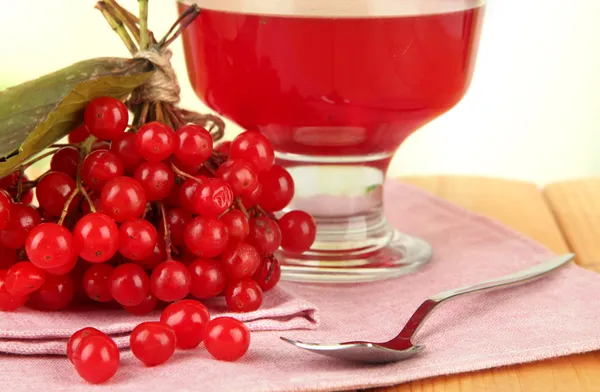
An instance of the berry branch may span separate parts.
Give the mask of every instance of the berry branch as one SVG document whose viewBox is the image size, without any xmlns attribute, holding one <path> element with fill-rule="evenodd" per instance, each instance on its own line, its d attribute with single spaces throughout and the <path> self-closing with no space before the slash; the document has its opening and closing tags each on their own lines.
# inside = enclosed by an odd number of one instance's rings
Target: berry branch
<svg viewBox="0 0 600 392">
<path fill-rule="evenodd" d="M 163 202 L 158 203 L 160 209 L 164 232 L 165 249 L 167 257 L 167 260 L 172 260 L 172 252 L 171 248 L 172 248 L 171 234 L 168 222 L 167 221 L 167 216 L 166 211 Z"/>
</svg>

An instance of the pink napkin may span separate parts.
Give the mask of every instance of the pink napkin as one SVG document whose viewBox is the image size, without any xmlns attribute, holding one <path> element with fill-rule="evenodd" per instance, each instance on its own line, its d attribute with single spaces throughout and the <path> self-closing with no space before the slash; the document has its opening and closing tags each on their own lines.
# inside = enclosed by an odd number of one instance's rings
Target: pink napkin
<svg viewBox="0 0 600 392">
<path fill-rule="evenodd" d="M 426 297 L 444 290 L 504 275 L 548 259 L 552 254 L 541 246 L 494 222 L 463 210 L 414 188 L 390 182 L 386 190 L 388 216 L 398 228 L 427 239 L 435 248 L 434 260 L 418 273 L 388 281 L 342 287 L 284 283 L 283 288 L 292 295 L 299 296 L 319 309 L 320 323 L 315 330 L 253 332 L 250 350 L 242 360 L 232 363 L 214 361 L 203 348 L 177 353 L 167 364 L 153 368 L 145 368 L 127 351 L 123 351 L 121 368 L 115 377 L 103 387 L 91 387 L 80 380 L 66 359 L 46 356 L 0 356 L 0 385 L 14 392 L 37 390 L 54 391 L 64 390 L 83 391 L 94 390 L 159 392 L 164 390 L 183 391 L 288 391 L 353 389 L 396 384 L 427 377 L 483 369 L 600 349 L 600 294 L 600 276 L 571 264 L 543 280 L 516 288 L 475 295 L 447 303 L 431 316 L 415 339 L 427 348 L 422 354 L 404 362 L 375 366 L 342 362 L 303 351 L 279 340 L 279 335 L 311 341 L 330 342 L 361 339 L 382 340 L 392 337 Z"/>
</svg>

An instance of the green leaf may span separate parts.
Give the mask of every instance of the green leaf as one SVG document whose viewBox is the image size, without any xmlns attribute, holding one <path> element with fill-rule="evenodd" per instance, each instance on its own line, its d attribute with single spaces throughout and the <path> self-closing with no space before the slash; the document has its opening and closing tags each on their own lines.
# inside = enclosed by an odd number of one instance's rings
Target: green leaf
<svg viewBox="0 0 600 392">
<path fill-rule="evenodd" d="M 25 161 L 64 137 L 72 130 L 82 123 L 84 110 L 90 100 L 99 96 L 111 96 L 123 100 L 137 87 L 144 83 L 152 74 L 154 68 L 147 61 L 121 58 L 98 58 L 77 63 L 58 71 L 10 88 L 0 92 L 0 177 L 7 175 Z"/>
</svg>

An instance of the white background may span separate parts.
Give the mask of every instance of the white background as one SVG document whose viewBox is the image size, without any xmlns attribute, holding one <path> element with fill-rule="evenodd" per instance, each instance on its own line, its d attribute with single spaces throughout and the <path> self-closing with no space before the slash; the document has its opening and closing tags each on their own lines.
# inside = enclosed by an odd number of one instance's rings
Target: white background
<svg viewBox="0 0 600 392">
<path fill-rule="evenodd" d="M 419 130 L 399 149 L 391 169 L 391 175 L 406 174 L 454 173 L 504 177 L 534 181 L 540 184 L 570 178 L 600 175 L 600 22 L 600 0 L 489 0 L 476 72 L 470 92 L 455 109 Z M 98 11 L 93 9 L 94 0 L 0 0 L 0 85 L 8 86 L 47 73 L 82 59 L 101 56 L 128 56 L 119 39 L 113 34 Z M 161 36 L 176 18 L 175 2 L 170 0 L 150 0 L 150 23 L 157 36 Z M 204 110 L 188 84 L 180 43 L 174 45 L 174 64 L 183 87 L 183 105 L 196 110 Z M 137 0 L 121 0 L 122 5 L 137 11 Z M 231 125 L 229 136 L 239 131 Z"/>
</svg>

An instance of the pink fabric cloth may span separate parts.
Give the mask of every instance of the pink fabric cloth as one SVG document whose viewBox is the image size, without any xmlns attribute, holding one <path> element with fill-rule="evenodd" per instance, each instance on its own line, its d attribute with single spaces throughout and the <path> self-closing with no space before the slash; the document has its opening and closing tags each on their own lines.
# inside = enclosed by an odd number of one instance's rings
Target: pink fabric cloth
<svg viewBox="0 0 600 392">
<path fill-rule="evenodd" d="M 214 361 L 203 348 L 190 351 L 178 351 L 168 363 L 154 368 L 145 368 L 127 351 L 123 351 L 121 368 L 110 382 L 100 387 L 85 385 L 64 357 L 0 355 L 0 386 L 15 392 L 36 390 L 53 391 L 82 391 L 95 390 L 156 392 L 161 391 L 288 391 L 352 389 L 395 384 L 432 376 L 477 370 L 600 349 L 600 298 L 598 291 L 600 276 L 571 264 L 545 279 L 515 288 L 470 296 L 443 305 L 429 319 L 415 339 L 427 347 L 423 353 L 404 362 L 376 366 L 347 363 L 305 352 L 279 340 L 279 336 L 322 342 L 364 339 L 377 341 L 392 337 L 426 297 L 444 290 L 504 275 L 548 259 L 552 254 L 543 247 L 496 223 L 466 211 L 416 189 L 396 183 L 387 183 L 386 195 L 388 215 L 396 227 L 429 240 L 435 248 L 434 260 L 417 273 L 389 281 L 341 287 L 286 283 L 282 284 L 291 301 L 301 297 L 306 305 L 303 309 L 292 309 L 293 319 L 304 328 L 315 327 L 316 313 L 308 303 L 316 306 L 321 323 L 314 329 L 254 332 L 251 347 L 243 360 L 233 363 Z M 58 336 L 85 324 L 108 326 L 116 321 L 113 331 L 126 331 L 130 326 L 131 319 L 100 314 L 87 316 L 24 314 L 17 313 L 13 315 L 2 314 L 0 329 L 2 336 L 12 338 L 12 347 L 26 347 L 23 338 L 42 328 L 44 337 Z M 265 329 L 297 328 L 266 311 L 253 321 Z"/>
</svg>

